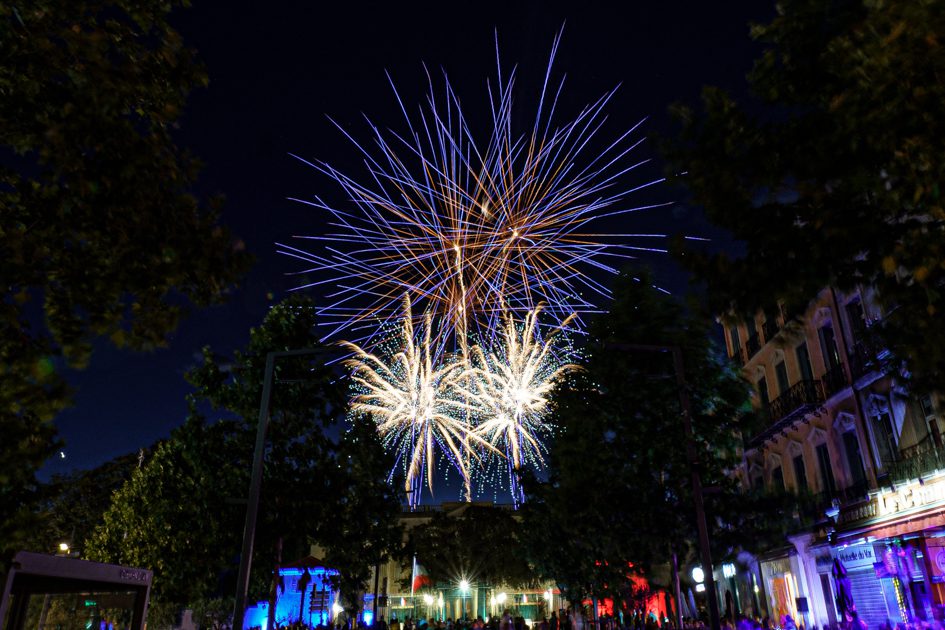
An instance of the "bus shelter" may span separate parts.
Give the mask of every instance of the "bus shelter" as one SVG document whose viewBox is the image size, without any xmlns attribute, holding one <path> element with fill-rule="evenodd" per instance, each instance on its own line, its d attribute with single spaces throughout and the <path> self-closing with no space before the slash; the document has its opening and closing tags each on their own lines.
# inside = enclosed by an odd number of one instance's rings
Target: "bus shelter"
<svg viewBox="0 0 945 630">
<path fill-rule="evenodd" d="M 150 570 L 86 561 L 75 558 L 26 552 L 18 552 L 7 577 L 0 606 L 0 621 L 3 630 L 143 630 L 147 611 L 152 575 Z"/>
</svg>

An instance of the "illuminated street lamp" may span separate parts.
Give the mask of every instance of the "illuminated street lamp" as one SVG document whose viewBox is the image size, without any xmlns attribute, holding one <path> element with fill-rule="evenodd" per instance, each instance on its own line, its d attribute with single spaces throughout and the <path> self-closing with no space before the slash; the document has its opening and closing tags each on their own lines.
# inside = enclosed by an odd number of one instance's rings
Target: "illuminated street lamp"
<svg viewBox="0 0 945 630">
<path fill-rule="evenodd" d="M 692 570 L 691 575 L 694 581 L 698 584 L 704 583 L 705 575 L 703 568 L 700 566 L 695 566 Z"/>
<path fill-rule="evenodd" d="M 63 554 L 68 554 L 70 550 L 70 545 L 66 542 L 60 542 L 58 546 L 59 552 Z"/>
<path fill-rule="evenodd" d="M 691 576 L 695 583 L 695 591 L 698 593 L 704 592 L 706 590 L 705 579 L 705 572 L 701 566 L 695 566 L 691 572 Z"/>
</svg>

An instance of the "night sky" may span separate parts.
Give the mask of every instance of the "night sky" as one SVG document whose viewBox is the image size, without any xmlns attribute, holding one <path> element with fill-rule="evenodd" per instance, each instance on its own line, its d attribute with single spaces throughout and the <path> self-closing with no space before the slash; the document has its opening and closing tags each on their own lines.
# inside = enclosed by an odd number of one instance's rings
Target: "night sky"
<svg viewBox="0 0 945 630">
<path fill-rule="evenodd" d="M 246 344 L 248 332 L 294 284 L 284 274 L 296 268 L 289 259 L 276 255 L 274 243 L 296 234 L 318 234 L 324 218 L 316 210 L 285 199 L 320 195 L 337 204 L 344 203 L 331 181 L 287 155 L 324 159 L 345 170 L 358 172 L 357 154 L 326 116 L 363 138 L 367 137 L 362 111 L 383 127 L 404 128 L 384 72 L 389 70 L 408 106 L 419 103 L 427 91 L 423 62 L 434 72 L 445 69 L 469 114 L 486 114 L 485 80 L 495 74 L 495 31 L 499 39 L 504 70 L 519 63 L 519 105 L 527 116 L 556 31 L 566 25 L 555 71 L 567 74 L 562 111 L 569 115 L 619 83 L 622 87 L 608 110 L 614 133 L 648 116 L 644 134 L 669 132 L 668 106 L 675 101 L 695 102 L 703 85 L 719 85 L 740 94 L 745 91 L 745 75 L 759 49 L 748 37 L 748 22 L 770 19 L 774 3 L 744 0 L 664 2 L 415 2 L 198 2 L 192 9 L 176 13 L 172 19 L 209 69 L 210 87 L 193 93 L 178 139 L 206 163 L 200 192 L 226 194 L 223 221 L 257 257 L 256 266 L 228 304 L 192 314 L 182 325 L 166 349 L 143 356 L 99 345 L 88 370 L 69 375 L 77 390 L 75 405 L 56 421 L 66 442 L 66 459 L 54 458 L 42 475 L 88 467 L 155 442 L 184 420 L 188 387 L 182 376 L 205 344 L 224 355 Z M 681 204 L 643 216 L 633 214 L 622 227 L 635 231 L 688 232 L 725 240 L 694 211 Z M 655 258 L 661 284 L 675 290 L 685 289 L 685 277 L 665 259 Z M 648 193 L 656 200 L 681 199 L 681 193 L 664 188 Z M 638 156 L 656 157 L 653 145 L 642 147 Z M 662 166 L 656 163 L 648 174 L 658 174 Z"/>
</svg>

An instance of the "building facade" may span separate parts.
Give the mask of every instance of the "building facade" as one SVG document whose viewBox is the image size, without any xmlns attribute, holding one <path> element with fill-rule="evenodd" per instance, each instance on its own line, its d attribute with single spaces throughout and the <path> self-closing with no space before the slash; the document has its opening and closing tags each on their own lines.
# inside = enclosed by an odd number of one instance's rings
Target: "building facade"
<svg viewBox="0 0 945 630">
<path fill-rule="evenodd" d="M 395 618 L 402 620 L 406 618 L 453 619 L 499 616 L 507 609 L 529 621 L 538 620 L 564 606 L 560 593 L 553 584 L 536 582 L 533 587 L 525 589 L 508 585 L 480 583 L 471 575 L 468 581 L 459 576 L 453 585 L 433 584 L 425 580 L 422 557 L 407 565 L 397 559 L 392 559 L 379 567 L 375 582 L 378 586 L 378 615 L 388 619 Z M 406 537 L 412 528 L 428 523 L 434 512 L 442 511 L 453 517 L 459 517 L 472 506 L 503 508 L 511 509 L 511 505 L 501 506 L 490 503 L 447 502 L 440 505 L 422 506 L 413 511 L 406 511 L 400 516 Z"/>
<path fill-rule="evenodd" d="M 829 288 L 823 290 L 799 317 L 772 307 L 749 321 L 722 320 L 728 353 L 755 388 L 755 404 L 768 423 L 756 435 L 746 436 L 741 480 L 745 488 L 780 490 L 809 495 L 815 512 L 813 526 L 801 528 L 779 547 L 753 560 L 751 579 L 760 583 L 764 609 L 776 620 L 788 614 L 809 628 L 839 623 L 836 570 L 838 562 L 846 571 L 857 612 L 872 630 L 882 623 L 942 618 L 945 595 L 942 580 L 945 564 L 945 454 L 942 441 L 943 405 L 936 396 L 912 396 L 903 383 L 883 369 L 884 351 L 871 343 L 870 329 L 883 315 L 865 290 L 845 293 Z"/>
</svg>

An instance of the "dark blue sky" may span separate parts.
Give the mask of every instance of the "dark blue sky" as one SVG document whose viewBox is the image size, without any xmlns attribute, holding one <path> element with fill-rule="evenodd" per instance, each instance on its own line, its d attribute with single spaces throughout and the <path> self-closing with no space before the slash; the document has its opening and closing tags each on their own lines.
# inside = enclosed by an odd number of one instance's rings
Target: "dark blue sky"
<svg viewBox="0 0 945 630">
<path fill-rule="evenodd" d="M 667 108 L 674 101 L 695 102 L 703 85 L 714 84 L 743 93 L 745 75 L 759 49 L 748 39 L 748 21 L 769 19 L 774 2 L 754 0 L 699 1 L 531 2 L 196 2 L 194 8 L 175 14 L 174 21 L 209 69 L 210 87 L 194 93 L 181 125 L 179 140 L 207 163 L 200 186 L 207 192 L 223 192 L 227 198 L 223 220 L 257 257 L 257 265 L 228 305 L 197 312 L 184 322 L 166 349 L 145 356 L 99 347 L 88 370 L 69 376 L 78 389 L 75 405 L 56 421 L 66 442 L 66 459 L 53 459 L 43 475 L 88 467 L 154 442 L 182 422 L 186 411 L 184 374 L 204 344 L 224 355 L 246 343 L 249 328 L 259 323 L 269 305 L 283 297 L 293 282 L 283 274 L 294 269 L 292 262 L 275 254 L 274 242 L 296 234 L 319 233 L 322 218 L 313 209 L 285 200 L 290 196 L 309 198 L 317 194 L 342 204 L 331 182 L 288 156 L 290 152 L 356 170 L 357 155 L 325 117 L 329 115 L 363 138 L 362 111 L 379 123 L 400 128 L 401 120 L 383 71 L 391 72 L 405 101 L 419 103 L 426 89 L 422 63 L 445 68 L 468 110 L 485 107 L 485 79 L 494 74 L 494 31 L 498 31 L 503 64 L 520 63 L 522 100 L 529 100 L 529 86 L 540 80 L 555 31 L 567 24 L 556 68 L 567 76 L 563 106 L 570 113 L 615 85 L 623 85 L 608 111 L 613 129 L 625 128 L 648 116 L 645 134 L 669 131 Z M 718 236 L 697 214 L 682 205 L 645 216 L 634 215 L 625 226 L 635 231 L 688 232 Z M 681 291 L 686 279 L 669 263 L 654 259 L 661 283 Z M 680 195 L 666 188 L 649 193 L 664 201 Z M 656 155 L 651 145 L 640 154 Z"/>
</svg>

